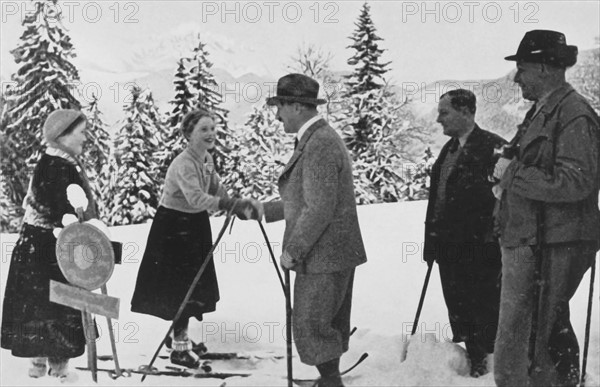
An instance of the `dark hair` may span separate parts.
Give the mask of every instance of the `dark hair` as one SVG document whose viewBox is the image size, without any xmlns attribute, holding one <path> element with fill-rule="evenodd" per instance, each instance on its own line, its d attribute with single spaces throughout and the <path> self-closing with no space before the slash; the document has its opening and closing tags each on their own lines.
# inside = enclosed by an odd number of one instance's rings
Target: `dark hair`
<svg viewBox="0 0 600 387">
<path fill-rule="evenodd" d="M 452 106 L 456 111 L 463 107 L 467 107 L 471 114 L 475 114 L 476 110 L 476 97 L 474 93 L 469 90 L 465 89 L 454 89 L 456 90 L 451 90 L 443 94 L 440 98 L 440 100 L 446 96 L 450 97 L 450 102 Z"/>
<path fill-rule="evenodd" d="M 214 119 L 213 114 L 207 110 L 202 108 L 198 108 L 187 113 L 184 117 L 181 123 L 180 131 L 187 140 L 197 124 L 202 118 L 207 117 Z"/>
</svg>

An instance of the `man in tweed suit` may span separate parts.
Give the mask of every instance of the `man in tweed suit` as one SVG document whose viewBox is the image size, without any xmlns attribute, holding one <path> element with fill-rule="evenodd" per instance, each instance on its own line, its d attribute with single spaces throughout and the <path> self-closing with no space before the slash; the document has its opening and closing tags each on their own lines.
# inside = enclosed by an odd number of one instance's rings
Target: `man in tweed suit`
<svg viewBox="0 0 600 387">
<path fill-rule="evenodd" d="M 316 106 L 327 101 L 317 98 L 319 86 L 316 81 L 302 74 L 290 74 L 279 79 L 277 87 L 277 95 L 268 99 L 266 104 L 277 107 L 277 119 L 283 123 L 285 133 L 296 133 L 297 143 L 294 153 L 281 174 L 278 183 L 281 201 L 264 203 L 264 212 L 267 223 L 285 219 L 286 225 L 282 249 L 281 264 L 285 269 L 296 271 L 294 287 L 293 331 L 297 350 L 303 363 L 316 366 L 321 376 L 319 386 L 342 386 L 339 368 L 340 357 L 348 349 L 352 292 L 355 267 L 367 261 L 359 226 L 355 201 L 351 161 L 344 143 L 338 134 L 318 114 Z"/>
</svg>

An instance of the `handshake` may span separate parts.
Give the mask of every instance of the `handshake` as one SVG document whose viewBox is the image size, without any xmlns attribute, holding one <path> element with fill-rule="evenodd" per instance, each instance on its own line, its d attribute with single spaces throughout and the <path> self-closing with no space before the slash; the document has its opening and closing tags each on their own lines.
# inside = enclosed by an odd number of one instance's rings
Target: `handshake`
<svg viewBox="0 0 600 387">
<path fill-rule="evenodd" d="M 221 198 L 219 201 L 219 209 L 232 213 L 242 220 L 247 220 L 249 219 L 261 221 L 264 214 L 264 209 L 262 203 L 254 199 L 246 199 L 242 198 L 238 199 L 230 198 Z"/>
</svg>

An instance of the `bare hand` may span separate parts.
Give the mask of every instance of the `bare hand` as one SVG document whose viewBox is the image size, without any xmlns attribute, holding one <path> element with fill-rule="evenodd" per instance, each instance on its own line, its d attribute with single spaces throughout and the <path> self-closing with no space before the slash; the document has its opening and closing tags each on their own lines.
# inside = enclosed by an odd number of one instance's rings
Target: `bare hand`
<svg viewBox="0 0 600 387">
<path fill-rule="evenodd" d="M 283 268 L 288 270 L 293 268 L 296 264 L 297 263 L 287 251 L 288 250 L 284 250 L 280 258 L 280 263 Z"/>
</svg>

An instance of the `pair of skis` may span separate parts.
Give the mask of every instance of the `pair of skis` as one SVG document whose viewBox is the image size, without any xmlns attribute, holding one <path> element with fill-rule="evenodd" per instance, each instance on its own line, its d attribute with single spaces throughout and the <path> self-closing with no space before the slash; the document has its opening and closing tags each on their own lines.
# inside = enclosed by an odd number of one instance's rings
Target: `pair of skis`
<svg viewBox="0 0 600 387">
<path fill-rule="evenodd" d="M 151 367 L 143 365 L 135 369 L 129 368 L 121 369 L 122 376 L 126 377 L 130 377 L 134 374 L 139 374 L 145 376 L 165 376 L 188 377 L 200 379 L 214 378 L 219 379 L 226 379 L 232 377 L 250 377 L 251 373 L 235 372 L 215 372 L 206 364 L 210 362 L 206 362 L 197 370 L 170 366 L 166 366 L 164 370 L 160 370 L 155 367 Z M 208 357 L 218 360 L 250 359 L 247 355 L 240 353 L 207 353 Z M 317 385 L 320 379 L 292 379 L 293 383 L 302 387 L 307 387 Z M 363 353 L 356 363 L 341 373 L 342 376 L 348 374 L 360 364 L 368 357 L 368 353 Z M 117 379 L 118 377 L 113 369 L 98 368 L 97 371 L 102 372 L 107 372 L 112 379 Z M 75 367 L 79 370 L 89 371 L 89 368 L 83 367 Z M 274 359 L 282 359 L 284 356 L 273 356 Z M 103 360 L 110 360 L 108 356 Z"/>
<path fill-rule="evenodd" d="M 201 370 L 194 370 L 183 368 L 167 366 L 165 370 L 159 370 L 155 367 L 141 366 L 137 369 L 133 369 L 129 368 L 121 369 L 122 376 L 126 377 L 130 377 L 134 374 L 139 374 L 145 376 L 151 375 L 152 376 L 166 376 L 189 377 L 200 379 L 214 378 L 221 379 L 226 379 L 232 377 L 247 377 L 251 375 L 250 373 L 220 372 L 216 372 L 210 371 L 206 372 Z M 108 369 L 100 368 L 96 370 L 102 372 L 107 372 L 112 379 L 117 379 L 118 377 L 113 369 Z M 89 371 L 89 368 L 83 367 L 75 367 L 79 370 Z"/>
</svg>

